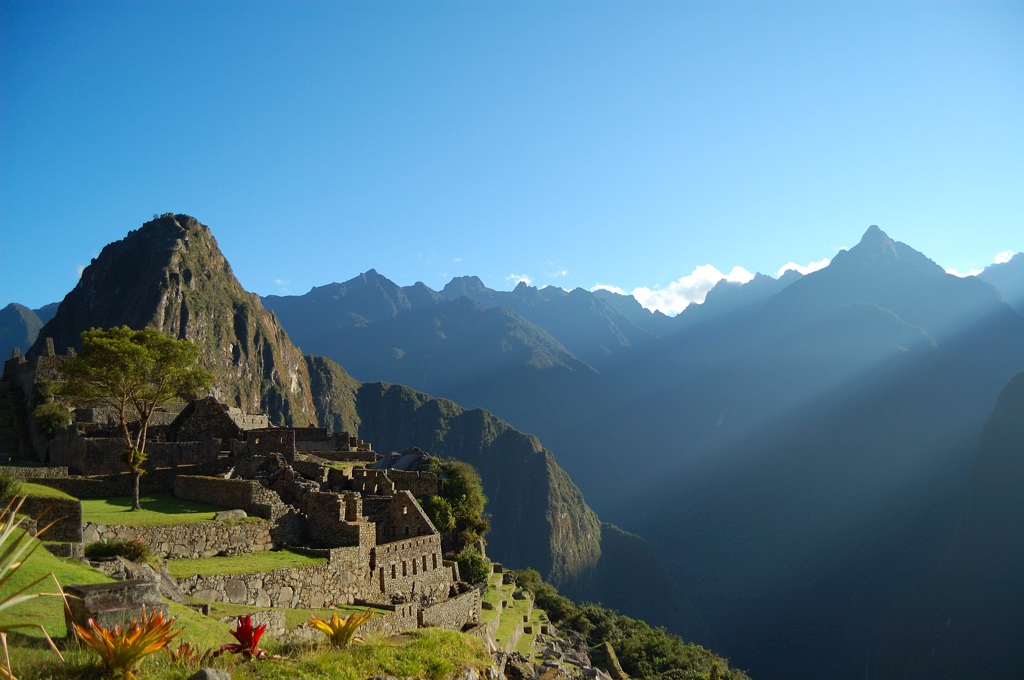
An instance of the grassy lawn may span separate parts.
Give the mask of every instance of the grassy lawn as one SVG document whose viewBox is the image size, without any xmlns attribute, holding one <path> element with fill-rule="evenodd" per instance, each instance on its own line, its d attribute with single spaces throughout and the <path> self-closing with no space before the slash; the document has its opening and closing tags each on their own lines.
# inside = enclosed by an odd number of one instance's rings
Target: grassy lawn
<svg viewBox="0 0 1024 680">
<path fill-rule="evenodd" d="M 167 567 L 171 574 L 178 579 L 196 575 L 206 576 L 266 572 L 284 568 L 297 568 L 326 563 L 327 557 L 314 557 L 286 550 L 257 552 L 244 555 L 195 559 L 184 558 L 168 560 Z"/>
<path fill-rule="evenodd" d="M 34 483 L 22 482 L 20 486 L 19 494 L 28 496 L 72 500 L 75 498 L 64 492 L 54 488 L 39 484 Z"/>
<path fill-rule="evenodd" d="M 83 521 L 110 525 L 133 526 L 164 526 L 212 521 L 215 513 L 225 509 L 221 507 L 186 501 L 176 498 L 170 493 L 140 495 L 141 510 L 135 511 L 131 510 L 131 500 L 128 496 L 103 499 L 92 499 L 82 500 Z"/>
<path fill-rule="evenodd" d="M 15 572 L 8 583 L 3 588 L 3 596 L 17 591 L 44 575 L 52 573 L 62 586 L 108 582 L 112 579 L 77 561 L 57 558 L 39 546 L 25 561 L 24 565 Z M 3 625 L 22 624 L 41 624 L 52 637 L 66 635 L 63 611 L 63 600 L 59 597 L 40 597 L 3 610 Z M 52 579 L 47 579 L 35 587 L 31 592 L 44 592 L 56 595 L 59 591 Z M 21 628 L 18 633 L 33 638 L 43 638 L 38 628 Z"/>
<path fill-rule="evenodd" d="M 314 615 L 321 619 L 329 620 L 333 612 L 337 612 L 340 617 L 345 618 L 352 613 L 373 610 L 382 614 L 386 612 L 369 607 L 352 605 L 341 606 L 335 609 L 311 610 L 284 608 L 265 608 L 220 602 L 205 602 L 195 601 L 196 604 L 208 604 L 210 608 L 210 618 L 219 619 L 227 617 L 235 617 L 259 611 L 267 611 L 280 610 L 284 611 L 286 629 L 291 630 L 310 620 L 310 616 Z"/>
<path fill-rule="evenodd" d="M 284 658 L 259 661 L 245 661 L 234 655 L 226 654 L 212 661 L 209 666 L 227 670 L 235 680 L 294 680 L 298 678 L 314 680 L 364 680 L 369 677 L 389 676 L 430 680 L 445 680 L 453 677 L 467 666 L 475 667 L 481 674 L 492 662 L 481 640 L 450 631 L 435 629 L 422 629 L 397 640 L 375 638 L 362 645 L 351 646 L 342 652 L 324 645 L 280 645 L 270 642 L 265 647 L 269 653 L 279 655 Z M 94 660 L 95 656 L 86 650 L 73 650 L 67 653 L 68 665 L 60 665 L 53 656 L 41 656 L 33 663 L 15 668 L 20 677 L 59 680 L 98 679 L 104 677 Z M 143 680 L 184 680 L 196 671 L 174 667 L 165 653 L 159 652 L 142 661 L 139 676 Z M 200 646 L 205 649 L 215 646 L 212 640 Z M 177 646 L 177 639 L 170 646 Z"/>
</svg>

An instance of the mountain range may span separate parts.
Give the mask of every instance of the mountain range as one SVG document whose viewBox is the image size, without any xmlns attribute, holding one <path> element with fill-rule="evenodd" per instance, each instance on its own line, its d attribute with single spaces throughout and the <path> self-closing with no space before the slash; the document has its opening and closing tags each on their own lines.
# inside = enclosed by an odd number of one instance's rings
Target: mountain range
<svg viewBox="0 0 1024 680">
<path fill-rule="evenodd" d="M 974 278 L 949 275 L 926 256 L 872 226 L 852 249 L 840 252 L 826 269 L 803 276 L 791 272 L 777 279 L 759 275 L 746 285 L 719 283 L 704 302 L 671 319 L 642 309 L 630 298 L 600 291 L 537 289 L 521 284 L 511 292 L 491 291 L 476 278 L 458 278 L 437 292 L 421 284 L 402 288 L 374 271 L 297 296 L 264 298 L 301 347 L 335 358 L 360 378 L 381 377 L 490 411 L 545 441 L 600 514 L 648 539 L 710 628 L 709 643 L 761 677 L 853 678 L 871 676 L 881 623 L 910 587 L 934 569 L 949 544 L 965 506 L 976 441 L 1002 387 L 1024 366 L 1024 320 L 1012 303 L 1022 277 L 1019 257 Z"/>
<path fill-rule="evenodd" d="M 518 285 L 514 291 L 492 291 L 474 276 L 454 279 L 439 292 L 424 285 L 398 286 L 374 270 L 297 296 L 254 297 L 222 282 L 231 304 L 188 303 L 185 323 L 178 299 L 189 299 L 207 265 L 157 267 L 152 286 L 173 291 L 149 306 L 161 314 L 133 319 L 177 334 L 215 331 L 223 375 L 240 377 L 231 398 L 270 411 L 280 423 L 309 419 L 354 431 L 384 451 L 411 445 L 461 457 L 480 467 L 495 515 L 494 548 L 505 541 L 578 596 L 593 598 L 711 646 L 757 678 L 852 678 L 925 677 L 964 677 L 927 660 L 929 639 L 945 641 L 944 660 L 989 631 L 999 643 L 1024 642 L 1002 614 L 989 620 L 967 599 L 939 595 L 986 584 L 994 601 L 1019 602 L 1024 588 L 999 565 L 1015 563 L 1019 543 L 999 538 L 1024 527 L 1014 496 L 1021 496 L 1018 440 L 1010 438 L 992 464 L 991 423 L 1012 421 L 1012 377 L 1024 370 L 1024 255 L 988 268 L 977 277 L 952 277 L 924 255 L 872 225 L 854 248 L 838 253 L 827 268 L 807 275 L 757 276 L 745 285 L 723 282 L 675 318 L 647 311 L 630 295 Z M 1019 657 L 996 650 L 989 668 L 1024 675 Z M 938 630 L 942 610 L 974 627 Z M 165 216 L 155 224 L 173 222 L 190 233 L 202 231 L 184 216 Z M 266 377 L 261 392 L 232 361 Z M 62 303 L 78 309 L 96 296 L 73 293 Z M 292 360 L 291 340 L 307 354 L 301 367 Z M 212 327 L 239 308 L 245 320 Z M 987 570 L 971 554 L 994 561 Z"/>
<path fill-rule="evenodd" d="M 353 433 L 385 453 L 416 446 L 433 454 L 464 459 L 480 471 L 491 517 L 490 556 L 514 568 L 533 567 L 570 595 L 604 601 L 671 627 L 701 635 L 702 624 L 655 558 L 631 567 L 630 574 L 620 574 L 618 551 L 652 553 L 640 538 L 602 524 L 577 487 L 537 438 L 517 431 L 485 410 L 471 409 L 395 384 L 358 382 L 330 358 L 302 353 L 291 341 L 275 315 L 265 309 L 257 295 L 243 291 L 209 228 L 191 216 L 165 214 L 104 248 L 38 332 L 27 356 L 43 354 L 49 338 L 58 354 L 79 346 L 80 332 L 92 327 L 150 327 L 200 345 L 202 364 L 214 374 L 214 392 L 219 399 L 250 412 L 266 413 L 276 425 L 317 425 Z M 656 584 L 659 597 L 621 602 L 611 585 L 629 578 Z M 20 319 L 32 320 L 31 311 L 11 304 Z"/>
</svg>

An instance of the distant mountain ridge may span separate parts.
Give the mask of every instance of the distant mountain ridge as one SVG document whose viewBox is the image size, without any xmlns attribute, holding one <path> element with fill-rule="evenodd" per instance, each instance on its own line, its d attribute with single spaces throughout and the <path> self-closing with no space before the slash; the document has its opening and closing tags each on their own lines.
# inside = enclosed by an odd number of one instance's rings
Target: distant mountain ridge
<svg viewBox="0 0 1024 680">
<path fill-rule="evenodd" d="M 1024 367 L 1024 319 L 984 279 L 949 276 L 929 258 L 872 225 L 855 247 L 839 253 L 827 268 L 802 276 L 792 271 L 777 279 L 761 276 L 742 286 L 720 283 L 705 300 L 672 319 L 638 311 L 635 299 L 604 291 L 570 293 L 521 285 L 511 292 L 490 291 L 472 276 L 453 280 L 440 294 L 490 306 L 502 305 L 518 323 L 505 327 L 508 337 L 483 331 L 483 311 L 469 305 L 440 314 L 446 303 L 426 288 L 420 309 L 400 309 L 386 320 L 347 325 L 344 341 L 322 349 L 367 378 L 373 371 L 426 391 L 490 409 L 551 447 L 601 515 L 648 538 L 705 618 L 720 649 L 761 678 L 857 678 L 872 665 L 872 633 L 901 595 L 938 562 L 966 502 L 972 445 L 1003 383 Z M 583 366 L 568 361 L 537 367 L 519 355 L 472 384 L 470 369 L 459 381 L 448 378 L 482 357 L 496 355 L 527 322 L 540 329 L 530 342 L 551 338 Z M 418 346 L 371 365 L 363 357 L 394 337 Z M 617 328 L 639 329 L 616 344 L 606 318 Z M 550 319 L 573 319 L 574 326 L 591 330 L 573 334 Z M 320 323 L 331 326 L 335 317 L 327 310 L 313 313 Z"/>
</svg>

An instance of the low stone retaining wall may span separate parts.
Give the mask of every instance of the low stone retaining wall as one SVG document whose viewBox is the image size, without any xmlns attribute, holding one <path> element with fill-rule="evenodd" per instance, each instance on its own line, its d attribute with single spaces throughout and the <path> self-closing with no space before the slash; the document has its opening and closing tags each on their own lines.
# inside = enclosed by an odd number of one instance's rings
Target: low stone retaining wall
<svg viewBox="0 0 1024 680">
<path fill-rule="evenodd" d="M 174 496 L 180 499 L 210 504 L 233 509 L 237 508 L 245 510 L 247 514 L 268 519 L 277 519 L 287 513 L 288 509 L 276 493 L 263 487 L 258 481 L 241 479 L 224 479 L 219 477 L 180 475 L 173 482 Z"/>
<path fill-rule="evenodd" d="M 44 526 L 54 520 L 58 520 L 41 538 L 47 541 L 78 542 L 82 540 L 82 517 L 81 502 L 76 499 L 67 499 L 27 496 L 21 507 L 20 513 L 29 517 L 39 520 L 38 526 Z M 5 508 L 10 497 L 0 498 L 0 509 Z"/>
<path fill-rule="evenodd" d="M 349 571 L 333 569 L 329 563 L 307 567 L 281 569 L 270 572 L 225 575 L 193 576 L 178 580 L 179 585 L 187 596 L 209 601 L 218 601 L 262 607 L 284 607 L 302 609 L 315 609 L 328 608 L 335 604 L 350 604 L 365 588 L 365 580 Z"/>
<path fill-rule="evenodd" d="M 273 527 L 270 522 L 257 520 L 238 522 L 216 522 L 212 521 L 168 526 L 140 527 L 86 523 L 81 530 L 81 540 L 88 543 L 104 540 L 130 541 L 141 535 L 154 555 L 165 558 L 193 558 L 246 554 L 273 549 L 271 534 Z"/>
<path fill-rule="evenodd" d="M 4 472 L 19 479 L 43 479 L 66 478 L 68 475 L 68 468 L 59 466 L 0 466 L 0 471 Z"/>
<path fill-rule="evenodd" d="M 439 627 L 454 630 L 460 630 L 467 624 L 474 624 L 479 622 L 481 609 L 481 592 L 475 588 L 439 603 L 427 607 L 419 612 L 419 627 Z"/>
</svg>

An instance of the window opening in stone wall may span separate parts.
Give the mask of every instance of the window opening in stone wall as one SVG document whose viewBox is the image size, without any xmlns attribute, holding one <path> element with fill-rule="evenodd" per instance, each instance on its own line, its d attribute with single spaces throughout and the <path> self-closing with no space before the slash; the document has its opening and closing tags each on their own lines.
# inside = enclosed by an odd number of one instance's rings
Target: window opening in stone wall
<svg viewBox="0 0 1024 680">
<path fill-rule="evenodd" d="M 427 556 L 423 554 L 422 559 L 422 567 L 423 571 L 427 571 Z"/>
<path fill-rule="evenodd" d="M 433 566 L 432 568 L 436 570 L 437 568 L 437 555 L 433 553 L 432 558 Z"/>
<path fill-rule="evenodd" d="M 415 575 L 417 574 L 417 562 L 415 558 L 412 561 L 412 574 Z"/>
<path fill-rule="evenodd" d="M 407 562 L 403 560 L 402 565 L 402 571 L 403 577 L 407 576 Z"/>
<path fill-rule="evenodd" d="M 392 579 L 397 578 L 397 565 L 393 564 L 392 563 L 391 576 Z"/>
</svg>

